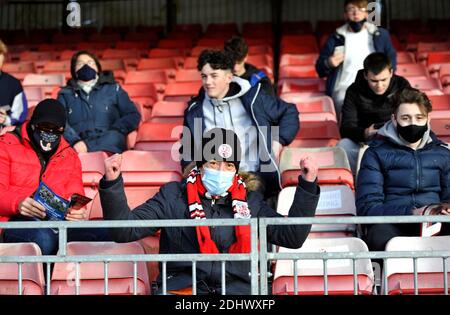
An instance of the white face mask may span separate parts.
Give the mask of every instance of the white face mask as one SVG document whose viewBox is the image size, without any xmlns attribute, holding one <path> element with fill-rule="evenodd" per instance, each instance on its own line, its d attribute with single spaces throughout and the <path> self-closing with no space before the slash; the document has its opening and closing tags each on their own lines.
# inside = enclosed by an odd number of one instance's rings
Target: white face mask
<svg viewBox="0 0 450 315">
<path fill-rule="evenodd" d="M 202 182 L 205 187 L 210 194 L 215 196 L 219 196 L 223 194 L 232 186 L 234 177 L 235 177 L 236 173 L 234 172 L 220 171 L 205 167 L 204 166 L 202 173 Z"/>
</svg>

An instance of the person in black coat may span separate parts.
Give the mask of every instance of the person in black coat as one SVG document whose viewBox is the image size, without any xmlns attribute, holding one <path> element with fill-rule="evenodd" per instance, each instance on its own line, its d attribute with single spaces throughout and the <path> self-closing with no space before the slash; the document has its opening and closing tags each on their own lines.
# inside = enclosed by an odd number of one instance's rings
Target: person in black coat
<svg viewBox="0 0 450 315">
<path fill-rule="evenodd" d="M 450 215 L 450 151 L 445 143 L 439 140 L 430 129 L 430 118 L 431 104 L 426 94 L 412 88 L 406 88 L 397 94 L 393 102 L 394 106 L 391 121 L 385 124 L 374 140 L 369 143 L 369 147 L 363 157 L 357 179 L 356 190 L 356 201 L 357 213 L 361 216 L 418 215 L 422 214 L 426 206 L 433 204 L 444 204 L 441 214 Z M 392 238 L 398 236 L 420 236 L 420 226 L 416 224 L 376 224 L 368 226 L 366 236 L 369 249 L 377 251 L 383 251 L 388 241 Z M 444 224 L 442 234 L 449 234 L 448 225 Z"/>
<path fill-rule="evenodd" d="M 386 122 L 390 120 L 392 111 L 391 97 L 397 92 L 411 85 L 405 78 L 394 74 L 390 58 L 385 53 L 371 53 L 364 61 L 364 69 L 359 71 L 356 80 L 347 90 L 342 110 L 342 116 L 340 130 L 342 140 L 337 144 L 346 151 L 353 173 L 356 174 L 357 162 L 359 150 L 362 144 L 366 144 Z"/>
<path fill-rule="evenodd" d="M 65 106 L 67 114 L 67 125 L 65 129 L 64 137 L 73 147 L 79 153 L 98 151 L 104 151 L 108 153 L 120 153 L 127 150 L 127 135 L 138 127 L 141 117 L 139 112 L 127 94 L 115 80 L 111 72 L 102 71 L 101 64 L 96 56 L 86 51 L 79 51 L 71 58 L 71 72 L 72 78 L 68 81 L 67 85 L 61 89 L 58 95 L 58 100 Z"/>
<path fill-rule="evenodd" d="M 247 63 L 248 53 L 248 45 L 242 37 L 234 36 L 225 42 L 224 48 L 225 52 L 228 52 L 232 57 L 235 63 L 233 71 L 234 75 L 249 81 L 252 87 L 256 85 L 257 83 L 261 83 L 261 88 L 268 94 L 272 96 L 276 95 L 273 84 L 268 76 L 261 70 L 255 67 L 254 65 Z"/>
<path fill-rule="evenodd" d="M 120 172 L 121 156 L 117 154 L 105 159 L 105 176 L 100 182 L 100 197 L 105 220 L 112 220 L 207 219 L 231 218 L 282 217 L 276 211 L 268 206 L 259 192 L 248 191 L 241 177 L 237 172 L 239 168 L 241 152 L 240 141 L 233 131 L 220 128 L 215 128 L 205 133 L 199 148 L 202 158 L 198 161 L 186 180 L 165 184 L 154 197 L 130 211 L 123 187 L 124 183 Z M 161 227 L 160 254 L 193 253 L 250 253 L 250 226 L 230 226 L 200 227 Z M 308 157 L 299 161 L 302 172 L 288 217 L 313 217 L 319 200 L 320 189 L 316 182 L 318 169 L 316 163 Z M 269 243 L 291 248 L 300 248 L 310 232 L 310 225 L 268 226 L 267 234 Z M 246 261 L 228 261 L 226 265 L 226 294 L 250 294 L 250 263 Z M 167 290 L 173 294 L 190 291 L 192 286 L 192 263 L 188 261 L 167 262 Z M 206 261 L 197 263 L 197 289 L 199 294 L 221 293 L 221 262 Z M 110 230 L 113 238 L 117 242 L 128 242 L 137 240 L 155 233 L 157 228 L 115 228 Z M 158 284 L 162 282 L 160 273 Z"/>
</svg>

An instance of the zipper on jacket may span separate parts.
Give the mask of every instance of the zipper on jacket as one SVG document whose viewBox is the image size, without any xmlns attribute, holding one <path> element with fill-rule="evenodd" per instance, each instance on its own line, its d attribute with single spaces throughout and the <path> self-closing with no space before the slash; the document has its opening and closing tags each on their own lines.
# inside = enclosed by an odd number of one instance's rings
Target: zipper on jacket
<svg viewBox="0 0 450 315">
<path fill-rule="evenodd" d="M 420 170 L 418 158 L 417 151 L 414 151 L 414 155 L 416 166 L 416 192 L 420 191 L 419 190 L 420 178 Z"/>
</svg>

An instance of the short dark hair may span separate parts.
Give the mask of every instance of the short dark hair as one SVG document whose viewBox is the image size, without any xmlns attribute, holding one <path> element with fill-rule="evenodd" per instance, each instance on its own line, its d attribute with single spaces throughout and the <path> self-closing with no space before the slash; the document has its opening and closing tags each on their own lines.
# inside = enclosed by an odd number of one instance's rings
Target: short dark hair
<svg viewBox="0 0 450 315">
<path fill-rule="evenodd" d="M 220 69 L 223 70 L 230 70 L 230 71 L 234 68 L 234 64 L 233 60 L 230 55 L 220 50 L 203 50 L 198 59 L 198 63 L 197 68 L 200 72 L 206 64 L 209 64 L 212 68 L 216 70 Z"/>
<path fill-rule="evenodd" d="M 92 58 L 95 62 L 98 69 L 98 73 L 101 73 L 102 71 L 101 65 L 99 60 L 97 56 L 96 55 L 85 50 L 82 50 L 77 52 L 72 56 L 70 66 L 70 70 L 72 78 L 76 79 L 76 65 L 78 57 L 82 55 L 87 55 Z"/>
<path fill-rule="evenodd" d="M 242 62 L 247 55 L 248 53 L 248 46 L 246 42 L 242 37 L 238 36 L 234 36 L 225 42 L 224 48 L 225 52 L 229 53 L 233 59 L 235 63 L 240 62 Z"/>
<path fill-rule="evenodd" d="M 368 0 L 346 0 L 344 4 L 344 8 L 345 8 L 350 4 L 354 5 L 360 8 L 367 8 L 368 4 Z"/>
<path fill-rule="evenodd" d="M 377 75 L 387 68 L 392 71 L 392 63 L 389 57 L 389 56 L 384 53 L 379 52 L 375 52 L 367 56 L 364 61 L 364 71 L 366 75 L 367 75 L 369 71 L 376 75 Z"/>
<path fill-rule="evenodd" d="M 417 89 L 411 87 L 407 87 L 402 90 L 398 91 L 394 96 L 392 100 L 392 113 L 396 115 L 401 104 L 408 103 L 414 103 L 418 105 L 422 112 L 429 114 L 432 110 L 432 106 L 431 102 L 426 94 Z"/>
</svg>

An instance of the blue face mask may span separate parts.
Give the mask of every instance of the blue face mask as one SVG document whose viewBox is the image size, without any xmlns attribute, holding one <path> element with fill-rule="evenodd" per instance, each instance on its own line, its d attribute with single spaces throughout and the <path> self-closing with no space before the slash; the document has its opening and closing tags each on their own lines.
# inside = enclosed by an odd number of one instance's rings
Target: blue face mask
<svg viewBox="0 0 450 315">
<path fill-rule="evenodd" d="M 227 191 L 231 186 L 236 173 L 234 172 L 219 171 L 209 168 L 204 167 L 202 173 L 202 182 L 205 187 L 210 194 L 216 196 L 221 195 Z"/>
<path fill-rule="evenodd" d="M 93 80 L 96 77 L 97 73 L 97 72 L 86 64 L 76 72 L 77 78 L 78 80 L 85 81 L 85 82 Z"/>
<path fill-rule="evenodd" d="M 350 21 L 349 24 L 350 28 L 356 33 L 360 32 L 362 29 L 366 21 L 366 19 L 363 20 L 358 22 Z"/>
</svg>

